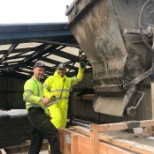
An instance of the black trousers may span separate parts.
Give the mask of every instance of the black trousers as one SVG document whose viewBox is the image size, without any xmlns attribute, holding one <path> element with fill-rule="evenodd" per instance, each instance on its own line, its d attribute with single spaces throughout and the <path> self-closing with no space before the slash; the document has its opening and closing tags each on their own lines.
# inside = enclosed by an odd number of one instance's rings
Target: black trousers
<svg viewBox="0 0 154 154">
<path fill-rule="evenodd" d="M 29 150 L 29 154 L 39 154 L 40 150 L 42 146 L 43 138 L 47 138 L 50 145 L 51 149 L 51 153 L 54 154 L 60 154 L 60 150 L 59 137 L 58 131 L 56 127 L 50 122 L 50 117 L 47 116 L 42 108 L 36 107 L 32 107 L 28 109 L 28 117 L 31 123 L 33 128 L 32 133 L 31 143 L 30 146 Z"/>
</svg>

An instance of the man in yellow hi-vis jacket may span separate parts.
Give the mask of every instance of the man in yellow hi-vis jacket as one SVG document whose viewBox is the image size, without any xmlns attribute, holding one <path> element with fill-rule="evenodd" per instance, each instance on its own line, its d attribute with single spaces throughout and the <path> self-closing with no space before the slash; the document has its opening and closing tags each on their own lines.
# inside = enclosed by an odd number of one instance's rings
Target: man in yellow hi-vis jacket
<svg viewBox="0 0 154 154">
<path fill-rule="evenodd" d="M 45 80 L 44 85 L 44 96 L 53 100 L 54 104 L 48 107 L 47 109 L 49 112 L 51 118 L 51 122 L 53 123 L 56 128 L 65 128 L 66 124 L 67 116 L 68 105 L 69 95 L 71 87 L 75 85 L 82 80 L 84 72 L 85 64 L 83 63 L 80 64 L 80 67 L 79 67 L 77 76 L 71 77 L 70 78 L 65 75 L 66 71 L 66 66 L 64 63 L 60 63 L 57 68 L 53 76 L 50 76 Z"/>
<path fill-rule="evenodd" d="M 34 64 L 33 71 L 33 77 L 26 81 L 26 82 L 24 86 L 24 90 L 23 97 L 24 101 L 26 101 L 26 108 L 28 112 L 28 117 L 31 123 L 33 128 L 32 132 L 32 136 L 29 150 L 28 154 L 39 154 L 40 150 L 42 146 L 43 139 L 44 137 L 48 139 L 50 146 L 52 147 L 51 152 L 53 154 L 60 154 L 59 137 L 58 130 L 51 122 L 49 116 L 47 116 L 44 110 L 44 106 L 48 105 L 51 101 L 49 98 L 45 98 L 43 95 L 43 86 L 41 82 L 40 81 L 43 76 L 45 72 L 44 64 L 41 62 L 37 62 Z"/>
</svg>

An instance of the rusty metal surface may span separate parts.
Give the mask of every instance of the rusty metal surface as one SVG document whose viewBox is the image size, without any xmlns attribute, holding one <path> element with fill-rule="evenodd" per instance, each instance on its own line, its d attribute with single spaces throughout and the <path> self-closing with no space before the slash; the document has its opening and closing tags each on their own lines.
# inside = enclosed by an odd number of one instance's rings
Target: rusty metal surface
<svg viewBox="0 0 154 154">
<path fill-rule="evenodd" d="M 141 9 L 144 4 L 147 0 L 91 0 L 87 1 L 79 0 L 75 1 L 67 13 L 69 21 L 69 25 L 72 32 L 76 39 L 88 58 L 93 68 L 93 87 L 96 93 L 100 93 L 102 98 L 104 92 L 106 98 L 107 95 L 115 97 L 119 93 L 125 93 L 129 89 L 124 89 L 123 85 L 127 84 L 136 78 L 144 73 L 151 65 L 152 54 L 147 47 L 143 41 L 140 34 L 126 34 L 125 31 L 127 29 L 139 29 L 139 17 Z M 144 13 L 144 18 L 148 18 L 148 14 L 147 17 Z M 123 106 L 126 103 L 121 101 Z M 146 22 L 150 21 L 150 19 L 146 19 Z M 126 100 L 127 104 L 130 100 Z M 140 42 L 138 43 L 131 43 L 133 42 Z M 136 94 L 132 95 L 132 97 Z"/>
</svg>

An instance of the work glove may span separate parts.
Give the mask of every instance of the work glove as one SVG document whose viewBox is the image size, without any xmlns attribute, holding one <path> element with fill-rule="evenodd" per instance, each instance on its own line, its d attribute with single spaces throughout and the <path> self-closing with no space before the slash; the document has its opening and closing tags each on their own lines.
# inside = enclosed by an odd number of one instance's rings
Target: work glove
<svg viewBox="0 0 154 154">
<path fill-rule="evenodd" d="M 86 63 L 82 61 L 80 61 L 80 67 L 85 68 L 86 67 Z"/>
<path fill-rule="evenodd" d="M 84 55 L 82 55 L 79 57 L 80 67 L 85 68 L 86 66 L 86 56 Z"/>
</svg>

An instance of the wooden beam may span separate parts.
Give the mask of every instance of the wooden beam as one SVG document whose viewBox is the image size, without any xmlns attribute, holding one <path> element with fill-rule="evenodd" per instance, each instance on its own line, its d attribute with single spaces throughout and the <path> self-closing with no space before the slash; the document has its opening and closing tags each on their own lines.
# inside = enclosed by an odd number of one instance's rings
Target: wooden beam
<svg viewBox="0 0 154 154">
<path fill-rule="evenodd" d="M 88 128 L 86 128 L 79 126 L 71 126 L 70 128 L 74 131 L 85 135 L 90 136 L 91 132 Z"/>
<path fill-rule="evenodd" d="M 72 154 L 72 152 L 75 152 L 75 153 L 76 154 L 83 154 L 87 153 L 90 154 L 90 150 L 91 150 L 89 147 L 91 143 L 90 138 L 78 133 L 73 131 L 74 130 L 68 129 L 61 129 L 59 130 L 61 135 L 60 137 L 61 153 L 64 154 Z M 75 151 L 76 149 L 75 145 L 73 144 L 76 144 L 77 143 L 78 148 L 76 152 Z M 72 140 L 72 135 L 74 136 L 73 139 L 73 143 Z M 78 137 L 75 136 L 77 135 Z M 74 149 L 71 149 L 72 148 Z"/>
<path fill-rule="evenodd" d="M 0 154 L 7 154 L 4 149 L 0 149 Z"/>
<path fill-rule="evenodd" d="M 141 128 L 145 127 L 154 126 L 154 120 L 147 120 L 143 121 L 140 121 L 140 127 L 143 127 Z"/>
<path fill-rule="evenodd" d="M 78 148 L 78 134 L 75 134 L 71 135 L 71 154 L 77 154 Z"/>
<path fill-rule="evenodd" d="M 78 134 L 78 152 L 77 150 L 76 154 L 90 154 L 91 151 L 89 150 L 91 150 L 90 145 L 91 147 L 91 143 L 90 138 L 81 134 Z"/>
<path fill-rule="evenodd" d="M 112 136 L 102 135 L 100 135 L 99 138 L 100 140 L 105 141 L 113 145 L 114 145 L 125 148 L 126 149 L 131 150 L 135 152 L 138 152 L 144 154 L 152 154 L 154 150 L 154 148 L 150 146 L 148 146 L 144 144 L 140 144 L 136 142 L 132 141 L 128 141 L 126 138 L 126 140 L 122 139 L 118 139 Z"/>
<path fill-rule="evenodd" d="M 141 127 L 141 128 L 150 126 L 154 126 L 154 120 L 146 120 L 142 121 L 132 121 L 117 123 L 107 124 L 103 124 L 99 125 L 99 133 L 104 132 L 110 131 L 123 130 L 133 128 Z"/>
<path fill-rule="evenodd" d="M 128 123 L 123 122 L 122 123 L 118 123 L 108 124 L 103 124 L 99 125 L 99 133 L 109 131 L 122 130 L 128 129 L 127 124 Z"/>
<path fill-rule="evenodd" d="M 8 55 L 15 49 L 18 44 L 15 44 L 11 45 L 11 46 L 7 52 L 5 53 L 1 59 L 1 63 L 2 62 L 6 60 Z"/>
<path fill-rule="evenodd" d="M 118 147 L 116 147 L 112 145 L 106 143 L 100 142 L 99 145 L 99 154 L 133 154 L 133 152 L 130 152 L 125 150 Z"/>
<path fill-rule="evenodd" d="M 98 153 L 99 149 L 99 136 L 98 132 L 99 134 L 98 129 L 98 125 L 97 124 L 93 124 L 91 125 L 92 129 L 90 136 L 90 138 L 91 144 L 89 148 L 91 149 L 90 152 L 90 154 L 98 154 L 99 152 Z"/>
<path fill-rule="evenodd" d="M 60 128 L 62 129 L 59 129 L 59 133 L 60 143 L 60 152 L 63 154 L 64 152 L 64 129 Z"/>
</svg>

